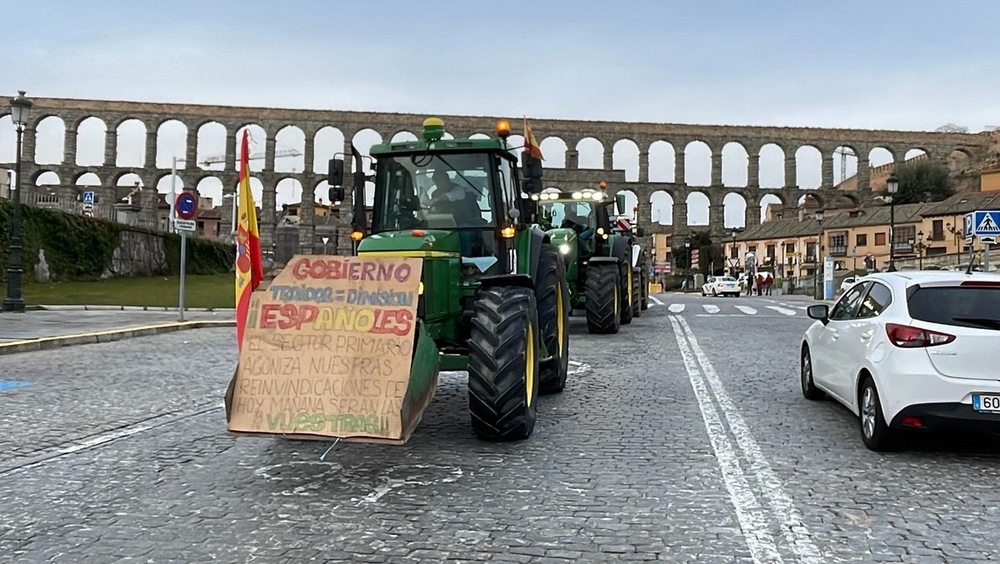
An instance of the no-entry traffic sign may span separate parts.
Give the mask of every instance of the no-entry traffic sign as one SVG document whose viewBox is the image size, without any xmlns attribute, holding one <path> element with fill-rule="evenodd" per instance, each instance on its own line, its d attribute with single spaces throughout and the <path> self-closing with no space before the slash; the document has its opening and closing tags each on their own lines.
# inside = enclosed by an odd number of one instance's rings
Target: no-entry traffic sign
<svg viewBox="0 0 1000 564">
<path fill-rule="evenodd" d="M 177 216 L 181 219 L 186 220 L 194 219 L 197 209 L 197 197 L 192 191 L 184 191 L 179 194 L 175 203 Z"/>
</svg>

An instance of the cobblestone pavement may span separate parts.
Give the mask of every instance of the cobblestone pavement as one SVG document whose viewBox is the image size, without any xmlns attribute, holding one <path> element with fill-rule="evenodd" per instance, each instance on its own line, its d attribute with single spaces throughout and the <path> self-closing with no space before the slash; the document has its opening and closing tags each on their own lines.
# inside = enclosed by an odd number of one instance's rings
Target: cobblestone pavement
<svg viewBox="0 0 1000 564">
<path fill-rule="evenodd" d="M 227 436 L 221 400 L 236 361 L 232 328 L 206 329 L 0 357 L 0 382 L 18 382 L 0 390 L 0 562 L 202 561 L 244 562 L 573 561 L 660 560 L 683 562 L 829 562 L 852 561 L 959 562 L 999 558 L 998 441 L 953 436 L 922 441 L 903 453 L 880 455 L 864 450 L 852 416 L 831 402 L 805 402 L 797 387 L 797 346 L 809 320 L 802 315 L 707 314 L 701 304 L 738 304 L 764 311 L 770 303 L 761 298 L 717 299 L 663 294 L 655 305 L 617 336 L 590 336 L 576 317 L 570 351 L 577 373 L 562 394 L 541 398 L 535 435 L 522 443 L 496 444 L 476 440 L 469 427 L 463 374 L 445 374 L 434 402 L 411 441 L 404 447 L 340 444 L 321 460 L 330 443 Z M 671 312 L 670 303 L 685 303 L 685 311 Z"/>
</svg>

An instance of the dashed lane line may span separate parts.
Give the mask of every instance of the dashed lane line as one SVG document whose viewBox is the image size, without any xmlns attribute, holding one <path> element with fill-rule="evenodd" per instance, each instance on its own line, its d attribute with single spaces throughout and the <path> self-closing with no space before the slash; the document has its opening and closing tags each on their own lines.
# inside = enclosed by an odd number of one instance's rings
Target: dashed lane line
<svg viewBox="0 0 1000 564">
<path fill-rule="evenodd" d="M 784 308 L 779 306 L 766 306 L 766 307 L 784 315 L 788 316 L 792 316 L 796 315 L 796 311 L 791 309 Z"/>
<path fill-rule="evenodd" d="M 664 302 L 654 296 L 649 296 L 649 298 L 655 305 L 662 306 L 666 305 Z"/>
<path fill-rule="evenodd" d="M 773 471 L 736 405 L 731 399 L 713 366 L 687 323 L 682 317 L 673 323 L 681 327 L 691 349 L 718 401 L 719 405 L 738 446 L 749 463 L 749 469 L 754 473 L 758 484 L 773 511 L 772 517 L 779 518 L 785 540 L 800 562 L 811 564 L 820 564 L 827 561 L 817 548 L 802 515 L 795 506 L 791 498 L 786 492 L 780 480 Z"/>
<path fill-rule="evenodd" d="M 702 305 L 703 309 L 708 313 L 713 314 L 719 313 L 720 309 L 719 307 L 711 304 L 704 304 Z"/>
<path fill-rule="evenodd" d="M 685 304 L 671 304 L 668 308 L 668 310 L 672 313 L 682 313 L 685 309 Z"/>
<path fill-rule="evenodd" d="M 738 305 L 733 306 L 740 311 L 747 315 L 756 315 L 758 311 L 754 308 L 749 306 Z"/>
</svg>

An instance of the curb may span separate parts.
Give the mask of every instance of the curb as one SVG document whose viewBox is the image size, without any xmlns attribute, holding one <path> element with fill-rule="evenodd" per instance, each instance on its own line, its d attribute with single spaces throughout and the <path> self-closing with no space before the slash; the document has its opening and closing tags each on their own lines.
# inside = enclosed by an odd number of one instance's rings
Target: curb
<svg viewBox="0 0 1000 564">
<path fill-rule="evenodd" d="M 155 335 L 189 329 L 195 329 L 213 327 L 235 326 L 235 320 L 204 320 L 198 321 L 177 322 L 102 331 L 71 335 L 47 337 L 0 343 L 0 356 L 24 352 L 47 350 L 74 345 L 110 342 L 137 337 Z"/>
<path fill-rule="evenodd" d="M 161 311 L 166 312 L 177 311 L 178 307 L 140 306 L 102 305 L 35 305 L 30 308 L 36 310 L 67 311 Z M 227 313 L 236 312 L 235 308 L 185 308 L 184 312 L 222 312 Z"/>
</svg>

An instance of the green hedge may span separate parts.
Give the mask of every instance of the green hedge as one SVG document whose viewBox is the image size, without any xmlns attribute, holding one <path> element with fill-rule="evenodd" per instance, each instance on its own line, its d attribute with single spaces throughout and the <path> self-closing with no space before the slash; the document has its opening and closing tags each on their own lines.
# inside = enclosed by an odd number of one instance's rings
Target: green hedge
<svg viewBox="0 0 1000 564">
<path fill-rule="evenodd" d="M 34 272 L 38 261 L 39 248 L 44 249 L 51 279 L 57 281 L 92 280 L 100 278 L 110 263 L 122 232 L 132 228 L 109 221 L 70 214 L 59 211 L 21 205 L 24 272 L 27 279 Z M 232 271 L 236 249 L 232 245 L 196 238 L 188 238 L 187 272 L 193 274 L 211 274 Z M 9 200 L 0 200 L 0 280 L 6 276 L 12 227 L 13 205 Z M 171 274 L 179 274 L 180 236 L 172 234 L 163 235 L 167 262 Z"/>
</svg>

